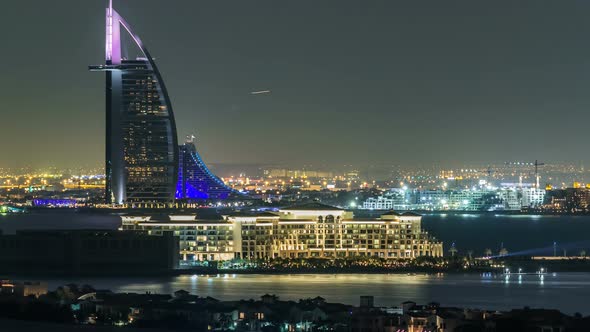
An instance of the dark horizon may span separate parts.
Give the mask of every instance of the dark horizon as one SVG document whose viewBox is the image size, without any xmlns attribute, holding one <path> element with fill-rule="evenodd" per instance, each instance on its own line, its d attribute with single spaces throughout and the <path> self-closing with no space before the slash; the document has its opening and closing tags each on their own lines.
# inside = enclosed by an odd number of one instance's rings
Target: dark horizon
<svg viewBox="0 0 590 332">
<path fill-rule="evenodd" d="M 185 0 L 166 2 L 151 0 L 114 1 L 117 9 L 131 22 L 155 58 L 167 83 L 178 124 L 179 142 L 187 134 L 197 133 L 197 146 L 206 162 L 216 164 L 305 164 L 350 165 L 387 164 L 482 164 L 512 160 L 587 163 L 583 135 L 590 117 L 585 111 L 590 105 L 584 82 L 590 79 L 590 48 L 587 41 L 590 25 L 586 18 L 590 5 L 576 0 L 554 3 L 497 1 L 492 4 L 477 4 L 467 1 L 364 4 L 345 1 L 278 3 L 268 1 L 203 3 Z M 104 157 L 104 78 L 86 72 L 87 64 L 104 62 L 104 9 L 107 1 L 66 1 L 56 2 L 24 1 L 7 3 L 2 17 L 4 38 L 13 51 L 2 53 L 6 68 L 2 83 L 5 111 L 3 134 L 5 157 L 0 167 L 101 165 Z M 271 93 L 251 94 L 266 89 Z"/>
</svg>

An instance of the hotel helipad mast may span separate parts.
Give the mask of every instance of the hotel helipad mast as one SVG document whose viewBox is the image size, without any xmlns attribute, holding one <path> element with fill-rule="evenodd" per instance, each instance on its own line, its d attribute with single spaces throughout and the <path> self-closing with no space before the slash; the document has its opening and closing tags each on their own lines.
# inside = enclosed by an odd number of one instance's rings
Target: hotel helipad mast
<svg viewBox="0 0 590 332">
<path fill-rule="evenodd" d="M 126 21 L 113 9 L 111 0 L 106 11 L 106 26 L 105 65 L 90 66 L 91 71 L 106 71 L 106 199 L 107 203 L 143 206 L 166 206 L 174 203 L 176 186 L 178 178 L 178 148 L 176 128 L 172 107 L 165 85 L 154 61 L 145 46 Z M 128 33 L 143 55 L 134 59 L 122 58 L 121 31 Z"/>
</svg>

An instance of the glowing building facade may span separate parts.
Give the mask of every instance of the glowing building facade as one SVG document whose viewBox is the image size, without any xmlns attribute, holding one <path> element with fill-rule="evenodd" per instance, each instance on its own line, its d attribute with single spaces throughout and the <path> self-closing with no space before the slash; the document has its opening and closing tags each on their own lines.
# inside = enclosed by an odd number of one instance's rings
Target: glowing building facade
<svg viewBox="0 0 590 332">
<path fill-rule="evenodd" d="M 226 199 L 234 190 L 228 186 L 220 179 L 211 172 L 201 158 L 197 151 L 195 146 L 192 141 L 187 141 L 185 144 L 179 147 L 179 167 L 178 180 L 176 194 L 176 198 L 183 201 L 201 200 L 205 199 L 218 200 Z"/>
<path fill-rule="evenodd" d="M 221 180 L 211 173 L 199 156 L 193 144 L 189 143 L 179 146 L 173 110 L 164 82 L 152 57 L 139 37 L 133 33 L 131 27 L 118 12 L 114 10 L 110 1 L 106 13 L 106 61 L 104 65 L 90 66 L 91 71 L 106 71 L 106 202 L 112 204 L 142 207 L 171 207 L 177 199 L 186 200 L 211 199 L 225 199 L 231 191 Z M 122 35 L 125 31 L 142 53 L 140 57 L 129 59 L 122 56 Z"/>
<path fill-rule="evenodd" d="M 163 206 L 170 205 L 174 202 L 178 170 L 178 148 L 176 128 L 172 107 L 163 80 L 153 59 L 139 37 L 133 33 L 130 26 L 112 7 L 112 1 L 106 11 L 106 65 L 90 66 L 91 70 L 106 72 L 106 199 L 108 203 L 119 204 Z M 128 33 L 144 56 L 134 59 L 122 58 L 121 27 Z"/>
<path fill-rule="evenodd" d="M 408 259 L 425 256 L 432 257 L 443 257 L 443 244 L 421 228 L 421 216 L 410 212 L 399 214 L 392 211 L 383 214 L 379 219 L 355 219 L 351 211 L 316 203 L 281 209 L 278 213 L 266 212 L 253 215 L 237 213 L 226 216 L 221 220 L 197 220 L 195 215 L 181 216 L 170 215 L 168 220 L 143 216 L 122 216 L 122 228 L 126 230 L 137 230 L 146 231 L 154 235 L 161 235 L 167 232 L 173 232 L 180 237 L 180 259 L 182 264 L 189 265 L 193 262 L 216 260 L 227 260 L 237 258 L 249 260 L 275 258 L 342 257 L 367 256 L 391 259 Z"/>
</svg>

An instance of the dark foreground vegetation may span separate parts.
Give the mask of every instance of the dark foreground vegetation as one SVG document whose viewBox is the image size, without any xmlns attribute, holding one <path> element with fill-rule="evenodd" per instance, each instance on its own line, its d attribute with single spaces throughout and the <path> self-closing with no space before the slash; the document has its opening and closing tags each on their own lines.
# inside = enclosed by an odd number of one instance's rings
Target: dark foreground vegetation
<svg viewBox="0 0 590 332">
<path fill-rule="evenodd" d="M 361 296 L 358 306 L 329 302 L 320 296 L 292 301 L 281 300 L 278 296 L 266 294 L 255 300 L 223 301 L 209 297 L 201 297 L 182 290 L 177 291 L 173 294 L 157 294 L 113 293 L 109 291 L 98 291 L 89 286 L 68 285 L 38 296 L 23 296 L 16 294 L 0 293 L 0 331 L 220 331 L 277 332 L 309 332 L 332 331 L 338 332 L 419 331 L 454 332 L 477 331 L 497 332 L 526 331 L 545 331 L 578 332 L 590 330 L 590 317 L 584 317 L 580 314 L 566 315 L 556 310 L 524 308 L 507 311 L 446 307 L 434 302 L 422 305 L 409 301 L 388 306 L 376 306 L 372 296 Z"/>
</svg>

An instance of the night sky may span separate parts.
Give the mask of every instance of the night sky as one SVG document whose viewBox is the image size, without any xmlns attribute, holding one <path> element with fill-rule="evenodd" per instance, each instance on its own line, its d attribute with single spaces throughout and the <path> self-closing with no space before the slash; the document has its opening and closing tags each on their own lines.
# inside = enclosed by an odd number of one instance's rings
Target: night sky
<svg viewBox="0 0 590 332">
<path fill-rule="evenodd" d="M 526 160 L 587 162 L 590 92 L 590 1 L 470 1 L 319 1 L 315 0 L 277 1 L 114 0 L 116 9 L 131 23 L 157 61 L 171 96 L 181 141 L 185 134 L 197 134 L 198 147 L 207 163 L 339 164 L 388 164 L 439 163 L 451 165 Z M 104 63 L 104 8 L 107 0 L 5 1 L 0 12 L 0 36 L 2 40 L 0 87 L 2 114 L 0 166 L 62 166 L 101 165 L 104 158 L 104 74 L 87 72 L 87 65 Z M 251 91 L 269 89 L 271 94 L 250 95 Z"/>
</svg>

